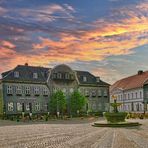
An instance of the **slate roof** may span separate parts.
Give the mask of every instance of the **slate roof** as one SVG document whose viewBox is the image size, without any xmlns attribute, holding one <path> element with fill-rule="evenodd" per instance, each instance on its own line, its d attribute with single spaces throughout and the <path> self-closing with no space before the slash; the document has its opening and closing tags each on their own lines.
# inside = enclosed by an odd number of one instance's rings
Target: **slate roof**
<svg viewBox="0 0 148 148">
<path fill-rule="evenodd" d="M 100 85 L 109 85 L 109 84 L 101 80 L 98 82 L 97 81 L 96 77 L 89 72 L 87 71 L 76 71 L 78 80 L 80 81 L 78 82 L 82 85 L 97 85 L 95 86 Z M 84 75 L 86 78 L 87 76 L 87 81 L 86 82 L 84 81 L 83 80 Z"/>
<path fill-rule="evenodd" d="M 147 71 L 143 72 L 144 73 L 134 75 L 120 80 L 116 82 L 111 86 L 110 91 L 113 91 L 115 89 L 120 89 L 127 90 L 136 88 L 140 88 L 143 87 L 144 83 L 148 80 L 148 71 Z"/>
<path fill-rule="evenodd" d="M 28 83 L 26 82 L 35 83 L 46 83 L 48 77 L 48 73 L 50 69 L 50 68 L 39 67 L 24 65 L 19 65 L 12 70 L 2 73 L 2 81 L 17 82 L 24 82 Z M 109 84 L 101 80 L 98 83 L 95 76 L 90 73 L 86 71 L 76 71 L 77 76 L 78 80 L 81 85 L 93 85 L 95 86 L 102 85 L 104 86 L 109 85 Z M 19 77 L 17 78 L 14 77 L 14 72 L 17 72 L 15 71 L 19 72 Z M 34 79 L 33 77 L 33 73 L 37 73 L 38 75 L 38 79 Z M 85 82 L 83 81 L 83 77 L 85 76 L 87 77 L 87 81 Z"/>
<path fill-rule="evenodd" d="M 45 83 L 47 79 L 48 75 L 48 72 L 49 68 L 40 67 L 30 66 L 22 65 L 18 65 L 17 67 L 10 71 L 9 71 L 2 73 L 2 81 L 10 81 L 21 82 L 19 81 L 24 82 L 40 83 Z M 14 77 L 14 73 L 15 71 L 19 72 L 19 77 L 17 78 Z M 38 79 L 33 78 L 33 73 L 38 73 Z"/>
</svg>

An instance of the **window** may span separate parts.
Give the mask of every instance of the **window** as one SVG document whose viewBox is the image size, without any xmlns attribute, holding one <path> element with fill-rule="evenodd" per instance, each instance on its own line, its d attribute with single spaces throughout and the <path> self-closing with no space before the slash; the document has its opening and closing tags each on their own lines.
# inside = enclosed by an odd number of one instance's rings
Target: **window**
<svg viewBox="0 0 148 148">
<path fill-rule="evenodd" d="M 103 94 L 104 92 L 104 96 L 107 96 L 108 95 L 108 91 L 106 90 L 104 90 Z"/>
<path fill-rule="evenodd" d="M 140 100 L 142 97 L 142 92 L 140 90 Z"/>
<path fill-rule="evenodd" d="M 143 109 L 143 105 L 141 103 L 139 107 L 140 111 L 144 110 Z"/>
<path fill-rule="evenodd" d="M 132 100 L 134 97 L 133 96 L 133 92 L 132 95 Z"/>
<path fill-rule="evenodd" d="M 37 73 L 33 73 L 33 78 L 36 79 L 38 78 L 38 74 Z"/>
<path fill-rule="evenodd" d="M 128 99 L 130 99 L 130 95 L 128 93 Z"/>
<path fill-rule="evenodd" d="M 102 96 L 102 90 L 98 90 L 98 96 Z"/>
<path fill-rule="evenodd" d="M 124 100 L 128 99 L 126 98 L 127 96 L 125 93 L 124 96 Z"/>
<path fill-rule="evenodd" d="M 58 73 L 57 76 L 58 79 L 61 79 L 62 78 L 62 74 L 60 73 Z"/>
<path fill-rule="evenodd" d="M 19 72 L 17 71 L 14 72 L 14 77 L 17 78 L 19 78 Z"/>
<path fill-rule="evenodd" d="M 137 92 L 135 94 L 137 99 Z"/>
<path fill-rule="evenodd" d="M 21 95 L 22 94 L 22 90 L 21 86 L 16 86 L 16 94 Z"/>
<path fill-rule="evenodd" d="M 36 102 L 35 105 L 35 111 L 40 111 L 40 103 Z"/>
<path fill-rule="evenodd" d="M 58 89 L 59 88 L 53 88 L 53 92 L 56 93 Z"/>
<path fill-rule="evenodd" d="M 26 95 L 30 95 L 30 87 L 28 86 L 26 86 L 25 93 Z"/>
<path fill-rule="evenodd" d="M 55 79 L 57 78 L 57 73 L 53 73 L 52 78 Z"/>
<path fill-rule="evenodd" d="M 48 89 L 47 88 L 43 88 L 43 95 L 48 95 Z"/>
<path fill-rule="evenodd" d="M 139 111 L 139 103 L 136 104 L 137 111 Z"/>
<path fill-rule="evenodd" d="M 39 87 L 35 87 L 34 89 L 34 93 L 35 95 L 39 95 Z"/>
<path fill-rule="evenodd" d="M 118 95 L 118 100 L 120 100 L 120 95 Z"/>
<path fill-rule="evenodd" d="M 26 103 L 26 111 L 30 111 L 29 103 Z"/>
<path fill-rule="evenodd" d="M 121 94 L 121 100 L 123 100 L 123 96 Z"/>
<path fill-rule="evenodd" d="M 85 76 L 83 76 L 83 81 L 86 82 L 87 81 L 87 77 Z"/>
<path fill-rule="evenodd" d="M 12 86 L 8 85 L 10 86 L 7 86 L 7 94 L 12 94 L 13 92 Z"/>
<path fill-rule="evenodd" d="M 89 91 L 87 90 L 85 90 L 85 96 L 89 96 Z"/>
<path fill-rule="evenodd" d="M 94 90 L 92 90 L 92 97 L 95 97 L 96 95 L 96 91 Z"/>
<path fill-rule="evenodd" d="M 70 76 L 67 72 L 65 75 L 65 79 L 70 79 Z"/>
<path fill-rule="evenodd" d="M 22 111 L 22 104 L 18 102 L 17 105 L 17 111 Z"/>
<path fill-rule="evenodd" d="M 63 88 L 62 92 L 65 93 L 66 93 L 66 88 Z"/>
<path fill-rule="evenodd" d="M 14 107 L 13 106 L 13 102 L 9 102 L 8 105 L 8 111 L 13 111 Z"/>
<path fill-rule="evenodd" d="M 73 93 L 74 89 L 72 88 L 70 88 L 70 93 Z"/>
</svg>

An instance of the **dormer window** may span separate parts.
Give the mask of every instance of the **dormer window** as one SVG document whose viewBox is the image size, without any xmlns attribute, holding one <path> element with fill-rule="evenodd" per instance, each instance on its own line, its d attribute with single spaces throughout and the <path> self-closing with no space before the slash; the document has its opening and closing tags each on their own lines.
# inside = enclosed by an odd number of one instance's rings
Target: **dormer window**
<svg viewBox="0 0 148 148">
<path fill-rule="evenodd" d="M 86 82 L 87 81 L 87 77 L 85 76 L 83 76 L 83 81 Z"/>
<path fill-rule="evenodd" d="M 14 77 L 17 78 L 19 78 L 19 72 L 17 71 L 14 72 Z"/>
<path fill-rule="evenodd" d="M 33 73 L 33 78 L 36 79 L 38 78 L 38 74 L 37 73 Z"/>
<path fill-rule="evenodd" d="M 60 73 L 58 73 L 57 76 L 58 79 L 61 79 L 62 78 L 62 74 Z"/>
</svg>

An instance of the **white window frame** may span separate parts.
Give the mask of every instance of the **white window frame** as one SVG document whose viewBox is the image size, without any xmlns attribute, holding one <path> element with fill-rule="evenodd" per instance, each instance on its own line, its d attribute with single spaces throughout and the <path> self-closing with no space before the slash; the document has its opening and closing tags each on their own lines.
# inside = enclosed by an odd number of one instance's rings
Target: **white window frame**
<svg viewBox="0 0 148 148">
<path fill-rule="evenodd" d="M 8 85 L 7 88 L 7 94 L 13 94 L 13 89 L 11 85 Z"/>
<path fill-rule="evenodd" d="M 90 90 L 85 90 L 85 96 L 90 96 L 89 91 Z"/>
<path fill-rule="evenodd" d="M 87 82 L 87 77 L 85 76 L 83 76 L 83 82 Z"/>
<path fill-rule="evenodd" d="M 30 111 L 29 103 L 26 103 L 25 109 L 27 110 L 25 111 Z"/>
<path fill-rule="evenodd" d="M 17 78 L 19 78 L 19 72 L 17 71 L 14 72 L 14 77 Z"/>
<path fill-rule="evenodd" d="M 104 96 L 108 96 L 108 91 L 105 89 L 104 88 L 103 94 Z M 119 99 L 120 101 L 120 96 Z"/>
<path fill-rule="evenodd" d="M 65 73 L 65 79 L 70 79 L 70 77 L 69 73 Z"/>
<path fill-rule="evenodd" d="M 8 111 L 13 111 L 14 109 L 14 103 L 12 102 L 8 102 L 7 106 L 8 104 Z"/>
<path fill-rule="evenodd" d="M 72 88 L 70 88 L 70 93 L 73 93 L 74 91 L 74 89 Z"/>
<path fill-rule="evenodd" d="M 92 97 L 96 97 L 96 90 L 92 90 L 91 95 L 92 93 Z"/>
<path fill-rule="evenodd" d="M 20 86 L 16 86 L 16 94 L 22 94 L 22 87 Z"/>
<path fill-rule="evenodd" d="M 41 103 L 37 102 L 35 104 L 35 111 L 40 111 L 40 104 Z"/>
<path fill-rule="evenodd" d="M 58 79 L 62 79 L 62 74 L 61 73 L 57 73 L 57 77 Z"/>
<path fill-rule="evenodd" d="M 43 95 L 48 95 L 48 89 L 47 88 L 43 88 Z"/>
<path fill-rule="evenodd" d="M 34 87 L 34 93 L 35 95 L 39 95 L 40 94 L 40 90 L 39 87 Z"/>
<path fill-rule="evenodd" d="M 18 102 L 17 103 L 17 111 L 22 111 L 22 103 Z"/>
<path fill-rule="evenodd" d="M 33 77 L 34 79 L 38 79 L 38 73 L 33 73 Z"/>
<path fill-rule="evenodd" d="M 98 91 L 98 96 L 102 96 L 102 90 L 100 88 Z"/>
<path fill-rule="evenodd" d="M 25 89 L 25 93 L 26 95 L 30 95 L 30 92 L 31 90 L 29 86 L 26 86 Z"/>
</svg>

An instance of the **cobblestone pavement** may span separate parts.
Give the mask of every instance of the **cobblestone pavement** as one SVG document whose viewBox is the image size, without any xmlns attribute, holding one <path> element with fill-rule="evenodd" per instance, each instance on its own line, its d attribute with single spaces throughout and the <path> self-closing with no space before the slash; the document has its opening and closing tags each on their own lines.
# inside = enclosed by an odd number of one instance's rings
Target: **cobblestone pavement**
<svg viewBox="0 0 148 148">
<path fill-rule="evenodd" d="M 0 129 L 0 148 L 55 148 L 148 148 L 148 120 L 137 120 L 144 125 L 140 126 L 142 127 L 132 128 L 108 128 L 92 127 L 91 124 L 93 123 L 69 124 L 37 124 L 23 125 L 1 126 Z"/>
</svg>

